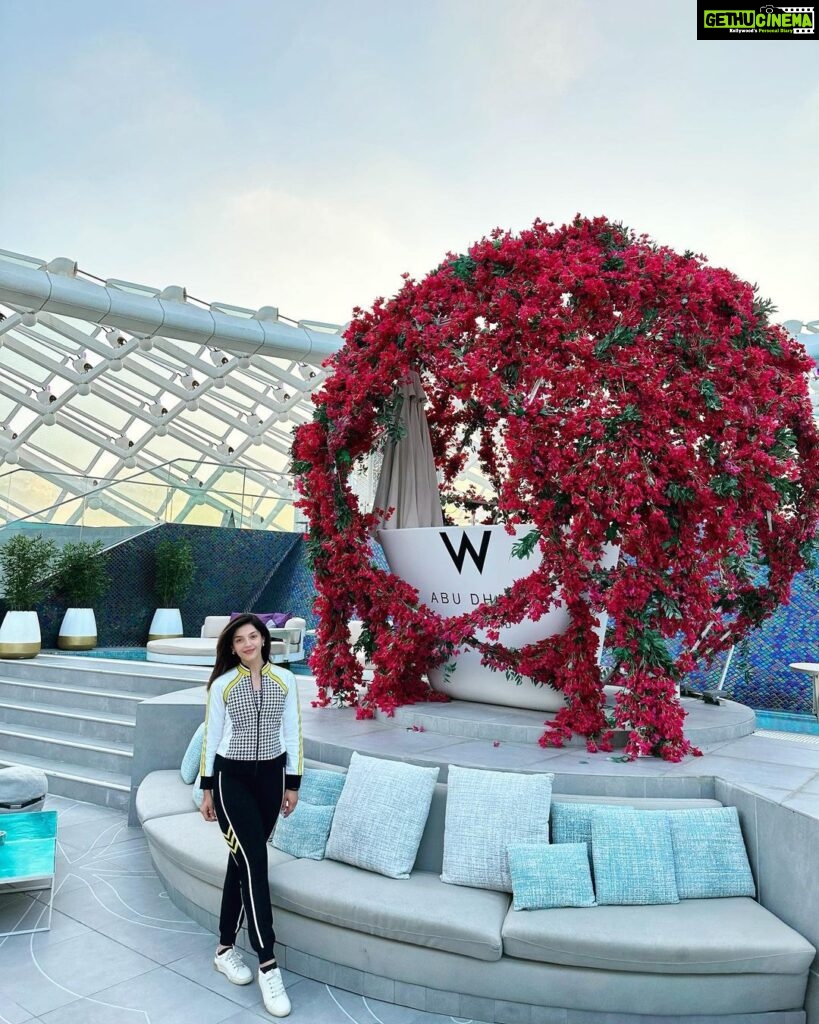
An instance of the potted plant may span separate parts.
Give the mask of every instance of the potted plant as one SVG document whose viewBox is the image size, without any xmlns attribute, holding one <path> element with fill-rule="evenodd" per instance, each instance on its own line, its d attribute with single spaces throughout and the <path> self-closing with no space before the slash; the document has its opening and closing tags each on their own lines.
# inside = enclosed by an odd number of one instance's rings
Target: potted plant
<svg viewBox="0 0 819 1024">
<path fill-rule="evenodd" d="M 189 540 L 183 539 L 178 541 L 160 540 L 155 549 L 155 563 L 154 586 L 160 605 L 156 610 L 149 629 L 149 640 L 156 640 L 182 636 L 184 633 L 179 606 L 189 592 L 195 573 L 195 565 L 191 546 Z"/>
<path fill-rule="evenodd" d="M 41 649 L 41 638 L 39 622 L 35 606 L 45 595 L 52 570 L 55 552 L 53 541 L 45 539 L 41 534 L 20 533 L 10 538 L 0 549 L 0 565 L 7 611 L 0 629 L 0 657 L 18 659 L 35 657 Z"/>
<path fill-rule="evenodd" d="M 99 540 L 92 543 L 84 542 L 68 543 L 58 553 L 55 563 L 57 586 L 65 597 L 68 606 L 60 628 L 57 645 L 61 650 L 89 650 L 97 645 L 97 629 L 93 605 L 107 589 L 109 584 L 109 573 L 102 558 L 103 546 Z"/>
</svg>

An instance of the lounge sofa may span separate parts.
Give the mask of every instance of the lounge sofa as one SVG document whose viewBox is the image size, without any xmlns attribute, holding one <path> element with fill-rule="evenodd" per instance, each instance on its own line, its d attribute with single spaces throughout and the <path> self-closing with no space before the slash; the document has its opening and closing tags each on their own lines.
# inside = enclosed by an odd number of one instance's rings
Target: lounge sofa
<svg viewBox="0 0 819 1024">
<path fill-rule="evenodd" d="M 650 1020 L 734 1024 L 803 1024 L 807 973 L 816 953 L 813 945 L 749 897 L 687 899 L 672 905 L 624 906 L 514 911 L 508 893 L 448 884 L 440 881 L 447 787 L 437 784 L 413 871 L 408 879 L 393 879 L 331 860 L 296 859 L 270 846 L 269 882 L 283 964 L 294 972 L 367 995 L 407 1005 L 508 1024 L 517 1022 L 594 1021 L 636 1024 Z M 140 784 L 135 804 L 153 861 L 175 903 L 205 926 L 215 930 L 227 851 L 218 827 L 205 823 L 192 804 L 190 790 L 175 771 L 155 771 Z M 553 802 L 625 804 L 640 808 L 719 807 L 716 800 L 671 800 L 554 795 Z"/>
<path fill-rule="evenodd" d="M 146 652 L 147 660 L 161 663 L 211 666 L 215 663 L 216 642 L 222 630 L 230 620 L 230 616 L 206 616 L 198 637 L 177 637 L 153 640 L 147 643 Z M 275 663 L 288 663 L 304 660 L 304 638 L 306 630 L 306 620 L 300 617 L 292 617 L 285 622 L 284 628 L 270 627 L 271 639 L 271 660 Z"/>
</svg>

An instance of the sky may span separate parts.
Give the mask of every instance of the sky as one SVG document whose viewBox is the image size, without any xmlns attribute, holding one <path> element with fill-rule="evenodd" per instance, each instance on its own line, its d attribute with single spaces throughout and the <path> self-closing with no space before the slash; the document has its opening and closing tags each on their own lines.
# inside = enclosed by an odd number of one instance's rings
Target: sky
<svg viewBox="0 0 819 1024">
<path fill-rule="evenodd" d="M 273 305 L 289 317 L 345 323 L 353 309 L 399 289 L 403 271 L 419 277 L 497 227 L 520 231 L 538 217 L 561 225 L 576 214 L 606 215 L 681 251 L 690 248 L 758 285 L 785 319 L 819 319 L 819 41 L 697 41 L 695 0 L 416 0 L 411 5 L 390 0 L 141 0 L 116 4 L 94 0 L 0 0 L 0 248 L 45 259 L 68 255 L 89 273 L 157 286 L 184 285 L 195 298 L 250 307 Z"/>
</svg>

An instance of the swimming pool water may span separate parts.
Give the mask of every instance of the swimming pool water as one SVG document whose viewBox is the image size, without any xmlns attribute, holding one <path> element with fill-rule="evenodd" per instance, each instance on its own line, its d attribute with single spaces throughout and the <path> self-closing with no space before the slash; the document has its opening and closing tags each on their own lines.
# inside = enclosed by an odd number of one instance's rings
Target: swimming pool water
<svg viewBox="0 0 819 1024">
<path fill-rule="evenodd" d="M 147 661 L 146 648 L 112 647 L 99 647 L 86 651 L 70 651 L 56 650 L 47 652 L 62 655 L 68 654 L 79 657 L 101 658 L 130 661 Z"/>
<path fill-rule="evenodd" d="M 803 733 L 819 735 L 819 720 L 810 715 L 763 711 L 755 711 L 757 729 L 771 730 L 783 732 Z"/>
</svg>

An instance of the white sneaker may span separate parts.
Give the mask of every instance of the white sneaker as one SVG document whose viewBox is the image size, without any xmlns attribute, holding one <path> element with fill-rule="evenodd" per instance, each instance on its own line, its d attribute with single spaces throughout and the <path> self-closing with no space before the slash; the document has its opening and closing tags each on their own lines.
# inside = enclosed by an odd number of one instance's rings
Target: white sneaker
<svg viewBox="0 0 819 1024">
<path fill-rule="evenodd" d="M 213 961 L 214 969 L 224 974 L 231 983 L 238 985 L 246 985 L 253 981 L 252 971 L 244 962 L 239 952 L 233 947 L 229 947 L 221 953 L 216 954 Z"/>
<path fill-rule="evenodd" d="M 291 1003 L 285 989 L 280 969 L 277 967 L 266 972 L 259 970 L 258 975 L 258 980 L 266 1010 L 272 1015 L 278 1017 L 287 1017 L 291 1011 Z"/>
</svg>

